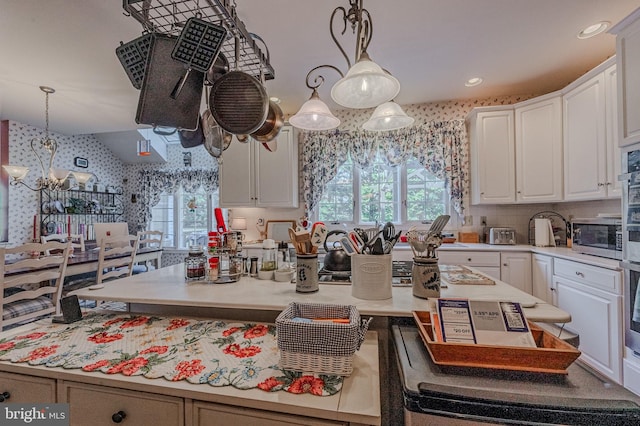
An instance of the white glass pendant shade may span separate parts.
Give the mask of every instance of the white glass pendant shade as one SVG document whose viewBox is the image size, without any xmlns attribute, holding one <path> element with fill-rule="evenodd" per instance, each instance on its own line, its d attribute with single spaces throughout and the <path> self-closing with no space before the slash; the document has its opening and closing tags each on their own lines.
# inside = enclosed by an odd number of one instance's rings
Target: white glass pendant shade
<svg viewBox="0 0 640 426">
<path fill-rule="evenodd" d="M 374 111 L 369 120 L 362 125 L 363 129 L 371 131 L 388 131 L 403 128 L 411 125 L 415 120 L 411 117 L 407 116 L 401 107 L 397 103 L 390 101 L 379 105 Z"/>
<path fill-rule="evenodd" d="M 70 172 L 69 170 L 54 168 L 50 168 L 49 173 L 50 179 L 52 179 L 61 183 L 67 178 Z"/>
<path fill-rule="evenodd" d="M 19 181 L 23 180 L 29 172 L 29 168 L 21 166 L 9 165 L 3 165 L 4 170 L 10 175 L 13 180 Z"/>
<path fill-rule="evenodd" d="M 73 172 L 73 174 L 76 180 L 79 184 L 85 184 L 94 176 L 90 173 L 80 172 Z"/>
<path fill-rule="evenodd" d="M 396 97 L 400 90 L 400 84 L 398 80 L 390 74 L 386 72 L 378 65 L 370 59 L 365 51 L 358 62 L 349 69 L 346 76 L 341 79 L 332 87 L 331 94 L 333 100 L 337 103 L 344 107 L 358 109 L 375 107 Z"/>
<path fill-rule="evenodd" d="M 340 120 L 332 114 L 328 107 L 319 97 L 315 88 L 310 99 L 304 103 L 298 112 L 289 118 L 289 123 L 293 126 L 301 129 L 318 131 L 323 130 L 328 130 L 336 128 L 340 125 Z"/>
</svg>

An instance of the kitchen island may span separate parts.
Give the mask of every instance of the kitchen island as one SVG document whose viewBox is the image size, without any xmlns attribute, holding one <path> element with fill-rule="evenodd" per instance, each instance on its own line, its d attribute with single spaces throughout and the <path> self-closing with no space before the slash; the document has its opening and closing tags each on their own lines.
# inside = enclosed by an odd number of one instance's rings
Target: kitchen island
<svg viewBox="0 0 640 426">
<path fill-rule="evenodd" d="M 183 265 L 179 264 L 107 283 L 103 288 L 95 290 L 84 289 L 74 292 L 80 299 L 127 302 L 131 312 L 153 312 L 179 314 L 201 314 L 216 313 L 220 310 L 236 311 L 245 316 L 250 312 L 271 313 L 272 321 L 291 302 L 355 305 L 362 316 L 387 317 L 410 317 L 413 311 L 428 311 L 428 300 L 412 296 L 412 286 L 393 286 L 391 299 L 367 300 L 352 297 L 350 285 L 332 284 L 321 284 L 318 292 L 307 294 L 295 292 L 295 284 L 243 277 L 235 283 L 221 284 L 209 284 L 199 281 L 185 282 Z M 536 322 L 565 323 L 571 320 L 570 315 L 560 309 L 496 279 L 494 285 L 449 285 L 441 290 L 441 297 L 477 298 L 520 302 L 528 319 Z"/>
<path fill-rule="evenodd" d="M 321 284 L 318 292 L 310 294 L 295 293 L 295 284 L 243 277 L 238 282 L 225 284 L 211 284 L 196 281 L 186 282 L 182 265 L 174 265 L 165 268 L 106 283 L 104 287 L 96 290 L 82 289 L 74 293 L 81 299 L 126 302 L 131 312 L 148 313 L 170 316 L 191 316 L 237 320 L 273 322 L 279 313 L 291 302 L 355 305 L 363 317 L 373 317 L 369 333 L 362 348 L 356 353 L 354 373 L 345 380 L 343 389 L 336 395 L 324 398 L 287 395 L 283 392 L 265 394 L 258 390 L 240 391 L 233 389 L 213 390 L 182 383 L 170 384 L 142 379 L 118 377 L 114 379 L 68 371 L 55 372 L 49 369 L 0 362 L 0 370 L 25 375 L 54 378 L 60 383 L 77 381 L 117 388 L 176 396 L 191 404 L 184 412 L 191 413 L 203 404 L 215 403 L 241 410 L 256 408 L 283 415 L 304 415 L 325 421 L 312 424 L 392 424 L 399 414 L 395 412 L 391 399 L 400 397 L 389 392 L 393 378 L 389 373 L 395 360 L 390 359 L 390 327 L 394 320 L 410 317 L 413 310 L 424 311 L 429 309 L 427 300 L 414 297 L 410 286 L 393 286 L 392 298 L 383 300 L 365 300 L 352 297 L 350 285 Z M 525 313 L 530 320 L 541 322 L 570 322 L 570 315 L 559 309 L 496 279 L 495 285 L 461 285 L 449 284 L 442 291 L 442 297 L 482 298 L 519 301 L 526 306 Z M 265 399 L 266 405 L 258 403 L 259 398 Z M 183 424 L 197 424 L 188 420 Z M 263 423 L 267 425 L 283 423 Z"/>
</svg>

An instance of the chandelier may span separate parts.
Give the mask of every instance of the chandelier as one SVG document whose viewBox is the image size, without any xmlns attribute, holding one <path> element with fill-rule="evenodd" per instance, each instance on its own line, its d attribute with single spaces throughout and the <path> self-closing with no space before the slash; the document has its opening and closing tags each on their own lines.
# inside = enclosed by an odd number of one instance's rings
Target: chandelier
<svg viewBox="0 0 640 426">
<path fill-rule="evenodd" d="M 363 9 L 363 0 L 349 0 L 349 11 L 340 6 L 333 10 L 330 20 L 330 33 L 334 42 L 346 60 L 348 69 L 346 75 L 333 65 L 320 65 L 310 70 L 306 77 L 306 86 L 313 91 L 310 99 L 304 103 L 298 112 L 289 119 L 291 125 L 306 130 L 329 130 L 339 126 L 340 120 L 332 114 L 328 107 L 320 98 L 317 89 L 324 83 L 324 77 L 318 73 L 312 81 L 311 79 L 315 72 L 323 68 L 331 69 L 337 72 L 341 78 L 331 89 L 331 97 L 338 104 L 347 108 L 359 109 L 376 107 L 370 119 L 362 125 L 365 130 L 382 131 L 394 130 L 411 125 L 414 119 L 406 115 L 400 106 L 393 101 L 401 89 L 399 81 L 388 72 L 371 60 L 367 50 L 372 37 L 373 29 L 372 19 L 367 9 Z M 341 34 L 345 34 L 348 22 L 356 38 L 355 63 L 351 66 L 351 61 L 335 35 L 334 28 L 335 17 L 341 13 L 343 28 Z"/>
<path fill-rule="evenodd" d="M 34 191 L 38 191 L 42 189 L 57 190 L 61 190 L 67 177 L 72 173 L 79 183 L 86 183 L 93 175 L 89 173 L 73 172 L 64 169 L 54 168 L 53 163 L 58 147 L 58 142 L 49 135 L 49 95 L 55 93 L 55 89 L 45 86 L 40 86 L 40 90 L 45 93 L 45 116 L 46 120 L 45 135 L 43 138 L 33 138 L 30 142 L 30 146 L 40 164 L 41 176 L 37 178 L 35 187 L 30 186 L 23 181 L 30 169 L 26 167 L 17 165 L 2 165 L 11 178 L 10 185 L 16 185 L 21 184 Z M 48 167 L 45 168 L 46 155 L 48 155 Z"/>
</svg>

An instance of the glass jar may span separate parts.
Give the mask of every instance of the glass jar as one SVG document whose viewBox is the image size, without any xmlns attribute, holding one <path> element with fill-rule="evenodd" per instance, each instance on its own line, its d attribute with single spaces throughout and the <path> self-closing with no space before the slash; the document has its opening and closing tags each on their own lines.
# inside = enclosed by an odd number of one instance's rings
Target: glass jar
<svg viewBox="0 0 640 426">
<path fill-rule="evenodd" d="M 277 268 L 277 250 L 275 242 L 273 239 L 266 239 L 263 241 L 262 256 L 262 265 L 260 269 L 266 271 L 275 271 Z"/>
<path fill-rule="evenodd" d="M 197 280 L 201 280 L 205 278 L 206 272 L 207 258 L 203 252 L 202 247 L 198 245 L 194 245 L 189 247 L 189 253 L 184 262 L 185 266 L 185 279 L 188 281 Z"/>
</svg>

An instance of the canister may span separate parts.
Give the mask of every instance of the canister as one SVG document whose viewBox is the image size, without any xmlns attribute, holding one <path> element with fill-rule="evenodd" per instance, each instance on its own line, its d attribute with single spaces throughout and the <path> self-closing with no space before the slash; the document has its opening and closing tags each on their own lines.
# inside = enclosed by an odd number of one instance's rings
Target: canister
<svg viewBox="0 0 640 426">
<path fill-rule="evenodd" d="M 188 281 L 205 279 L 207 264 L 207 258 L 203 252 L 202 247 L 198 245 L 193 245 L 189 247 L 189 252 L 184 262 L 185 266 L 185 279 Z"/>
<path fill-rule="evenodd" d="M 419 257 L 414 257 L 412 271 L 412 281 L 413 295 L 422 298 L 436 298 L 440 297 L 441 277 L 437 258 Z"/>
<path fill-rule="evenodd" d="M 266 271 L 273 271 L 277 269 L 277 247 L 273 239 L 266 239 L 263 241 L 262 252 L 262 264 L 260 269 Z"/>
<path fill-rule="evenodd" d="M 319 290 L 318 281 L 318 258 L 317 254 L 297 254 L 296 279 L 296 292 L 303 293 L 311 293 Z"/>
</svg>

